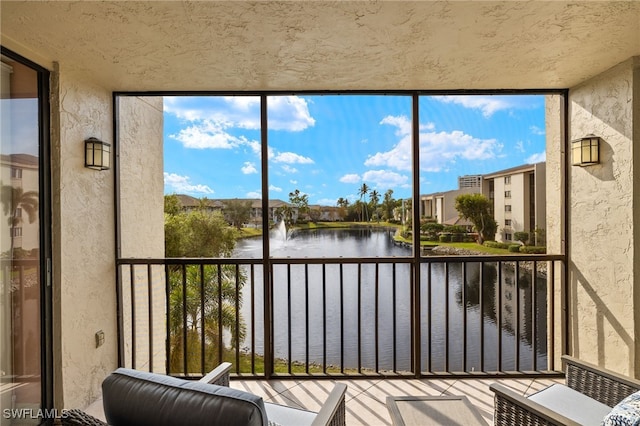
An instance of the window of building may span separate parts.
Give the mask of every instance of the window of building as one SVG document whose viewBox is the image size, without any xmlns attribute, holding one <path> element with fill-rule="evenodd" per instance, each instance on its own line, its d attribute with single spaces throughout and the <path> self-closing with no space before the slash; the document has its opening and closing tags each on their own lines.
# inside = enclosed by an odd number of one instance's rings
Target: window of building
<svg viewBox="0 0 640 426">
<path fill-rule="evenodd" d="M 511 191 L 505 191 L 504 195 L 506 199 L 507 198 L 511 198 Z"/>
<path fill-rule="evenodd" d="M 511 176 L 505 176 L 504 181 L 505 184 L 510 184 L 511 182 Z"/>
<path fill-rule="evenodd" d="M 20 168 L 12 167 L 11 170 L 11 178 L 14 179 L 21 179 L 22 177 L 22 169 Z"/>
<path fill-rule="evenodd" d="M 13 230 L 13 237 L 21 237 L 22 235 L 22 227 L 14 227 Z"/>
<path fill-rule="evenodd" d="M 505 205 L 505 212 L 510 212 L 512 211 L 511 206 L 512 205 Z"/>
<path fill-rule="evenodd" d="M 505 240 L 508 241 L 512 241 L 512 234 L 510 233 L 505 233 Z"/>
<path fill-rule="evenodd" d="M 512 220 L 510 219 L 505 219 L 505 226 L 511 226 L 512 222 Z"/>
</svg>

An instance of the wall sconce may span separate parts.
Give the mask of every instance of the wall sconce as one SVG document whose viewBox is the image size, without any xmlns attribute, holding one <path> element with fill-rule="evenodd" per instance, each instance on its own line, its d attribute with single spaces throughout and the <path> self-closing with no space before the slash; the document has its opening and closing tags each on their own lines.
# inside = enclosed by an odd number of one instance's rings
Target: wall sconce
<svg viewBox="0 0 640 426">
<path fill-rule="evenodd" d="M 93 137 L 85 140 L 85 167 L 97 170 L 106 170 L 110 169 L 110 150 L 111 152 L 110 144 L 99 140 Z"/>
<path fill-rule="evenodd" d="M 601 138 L 591 134 L 582 138 L 572 141 L 572 166 L 585 166 L 599 163 L 599 143 Z"/>
</svg>

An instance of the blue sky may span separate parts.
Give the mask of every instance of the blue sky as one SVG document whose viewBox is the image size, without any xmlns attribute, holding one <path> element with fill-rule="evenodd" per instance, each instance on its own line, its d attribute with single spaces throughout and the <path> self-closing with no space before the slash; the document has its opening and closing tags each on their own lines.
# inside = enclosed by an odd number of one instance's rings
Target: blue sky
<svg viewBox="0 0 640 426">
<path fill-rule="evenodd" d="M 395 199 L 411 197 L 411 127 L 412 101 L 410 96 L 386 95 L 307 95 L 301 96 L 268 96 L 269 197 L 287 201 L 289 193 L 297 189 L 308 195 L 310 204 L 335 205 L 339 196 L 354 201 L 359 199 L 358 190 L 363 182 L 382 195 L 391 188 Z M 544 95 L 457 96 L 424 96 L 420 98 L 420 190 L 422 194 L 457 189 L 457 176 L 488 173 L 516 166 L 545 160 Z M 233 96 L 185 97 L 164 97 L 164 166 L 165 192 L 212 198 L 261 198 L 261 158 L 259 96 Z"/>
</svg>

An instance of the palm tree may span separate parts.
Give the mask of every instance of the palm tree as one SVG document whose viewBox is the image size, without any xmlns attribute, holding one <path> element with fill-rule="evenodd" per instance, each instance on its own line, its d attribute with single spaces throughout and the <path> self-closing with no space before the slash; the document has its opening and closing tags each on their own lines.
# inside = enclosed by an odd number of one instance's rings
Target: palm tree
<svg viewBox="0 0 640 426">
<path fill-rule="evenodd" d="M 370 194 L 369 197 L 371 205 L 372 211 L 372 212 L 376 212 L 378 204 L 380 199 L 380 195 L 378 191 L 374 189 Z M 379 214 L 378 217 L 379 219 Z"/>
<path fill-rule="evenodd" d="M 366 183 L 365 184 L 364 181 L 359 190 L 360 199 L 362 202 L 363 197 L 368 194 L 370 188 L 368 187 Z M 368 213 L 366 208 L 366 204 L 364 204 L 364 210 L 366 218 L 366 221 L 368 221 Z"/>
<path fill-rule="evenodd" d="M 346 215 L 349 204 L 349 200 L 342 197 L 341 197 L 337 200 L 336 204 L 338 208 L 339 206 L 339 215 L 341 220 L 345 220 L 344 219 Z"/>
<path fill-rule="evenodd" d="M 204 348 L 205 356 L 205 372 L 217 365 L 220 352 L 224 355 L 224 346 L 221 333 L 228 332 L 231 337 L 231 348 L 237 348 L 246 335 L 246 326 L 238 310 L 242 303 L 242 295 L 241 288 L 246 279 L 242 271 L 237 271 L 233 265 L 213 265 L 195 266 L 189 265 L 185 269 L 175 268 L 170 271 L 170 304 L 172 308 L 169 313 L 170 345 L 170 372 L 181 372 L 186 373 L 201 372 L 201 349 Z M 187 371 L 184 371 L 185 352 L 187 359 Z M 240 274 L 236 280 L 236 271 Z M 186 351 L 184 346 L 186 334 Z"/>
<path fill-rule="evenodd" d="M 1 185 L 1 199 L 4 214 L 8 217 L 8 223 L 11 230 L 11 249 L 10 256 L 13 257 L 15 229 L 22 223 L 23 219 L 22 211 L 26 213 L 30 224 L 37 220 L 39 197 L 37 191 L 24 191 L 22 187 L 7 185 Z"/>
</svg>

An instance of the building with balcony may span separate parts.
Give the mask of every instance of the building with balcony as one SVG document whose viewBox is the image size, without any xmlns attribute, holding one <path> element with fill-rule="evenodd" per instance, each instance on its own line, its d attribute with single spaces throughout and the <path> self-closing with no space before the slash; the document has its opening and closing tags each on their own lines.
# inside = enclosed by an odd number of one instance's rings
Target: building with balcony
<svg viewBox="0 0 640 426">
<path fill-rule="evenodd" d="M 640 376 L 640 269 L 640 219 L 638 183 L 640 164 L 635 148 L 640 142 L 640 2 L 547 2 L 421 1 L 403 5 L 393 2 L 58 2 L 2 1 L 0 5 L 2 60 L 2 159 L 25 152 L 38 158 L 39 218 L 37 251 L 31 259 L 3 259 L 1 342 L 3 385 L 2 406 L 61 408 L 85 407 L 100 398 L 102 380 L 119 365 L 166 371 L 166 303 L 160 300 L 169 282 L 163 248 L 163 208 L 162 95 L 191 93 L 252 94 L 263 102 L 269 95 L 287 93 L 402 93 L 416 100 L 422 93 L 487 95 L 520 92 L 546 94 L 546 192 L 546 216 L 547 257 L 485 261 L 489 263 L 540 262 L 549 264 L 546 349 L 549 369 L 560 370 L 560 356 L 566 353 L 631 376 Z M 412 286 L 445 284 L 446 278 L 433 282 L 422 269 L 447 270 L 451 261 L 414 256 L 382 261 L 360 259 L 351 266 L 371 262 L 373 277 L 385 262 L 394 262 L 391 271 L 412 271 Z M 419 378 L 435 374 L 422 352 L 427 336 L 417 327 L 402 346 L 412 362 L 404 377 Z M 599 163 L 583 167 L 572 166 L 570 142 L 588 135 L 600 137 Z M 100 171 L 85 167 L 85 140 L 92 136 L 111 144 L 113 167 Z M 269 259 L 246 261 L 267 274 L 305 259 Z M 39 308 L 35 327 L 22 327 L 18 306 L 22 302 Z M 32 293 L 17 292 L 13 283 L 27 271 L 35 278 Z M 20 371 L 20 353 L 35 353 L 36 374 Z M 405 138 L 419 156 L 419 125 Z M 536 213 L 522 211 L 522 226 L 538 226 Z M 420 319 L 420 300 L 412 300 L 410 319 Z M 9 223 L 2 223 L 2 247 L 9 247 Z M 353 259 L 322 259 L 320 269 Z M 411 210 L 414 224 L 420 222 L 417 201 Z M 506 197 L 507 186 L 497 187 L 496 176 L 493 190 Z M 273 375 L 267 350 L 265 378 Z M 259 305 L 268 320 L 273 305 Z M 470 295 L 450 290 L 465 302 Z M 181 269 L 180 261 L 172 260 L 175 271 Z M 264 162 L 269 154 L 265 146 L 261 153 Z M 418 162 L 404 166 L 417 171 Z M 12 333 L 22 333 L 21 338 L 7 338 Z M 421 198 L 415 187 L 412 200 Z M 276 281 L 286 288 L 287 279 Z"/>
</svg>

